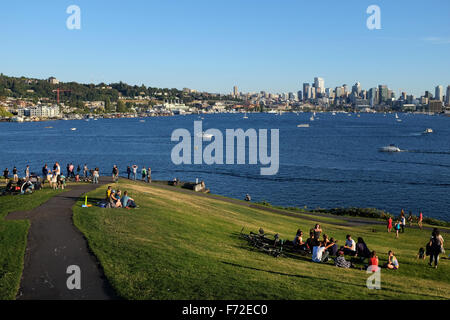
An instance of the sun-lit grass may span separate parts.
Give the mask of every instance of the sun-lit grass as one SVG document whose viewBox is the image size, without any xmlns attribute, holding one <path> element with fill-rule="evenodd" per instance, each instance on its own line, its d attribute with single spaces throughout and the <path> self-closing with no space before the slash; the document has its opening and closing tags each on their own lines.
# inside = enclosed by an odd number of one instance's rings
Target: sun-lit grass
<svg viewBox="0 0 450 320">
<path fill-rule="evenodd" d="M 313 221 L 278 214 L 229 203 L 209 197 L 200 197 L 179 192 L 175 187 L 172 191 L 153 185 L 137 184 L 123 180 L 113 187 L 128 191 L 141 207 L 137 210 L 90 208 L 81 208 L 81 199 L 74 208 L 74 223 L 87 237 L 90 247 L 99 259 L 109 280 L 120 296 L 129 299 L 450 299 L 450 261 L 442 259 L 438 270 L 428 267 L 426 261 L 416 259 L 418 247 L 424 247 L 430 235 L 430 231 L 409 229 L 396 240 L 393 233 L 388 234 L 383 226 L 344 227 L 333 224 L 338 218 L 334 217 L 322 225 L 325 233 L 338 239 L 341 246 L 349 232 L 354 238 L 363 237 L 371 250 L 376 250 L 380 259 L 380 265 L 386 262 L 388 250 L 393 250 L 400 262 L 400 269 L 396 271 L 382 270 L 382 290 L 369 290 L 366 286 L 367 273 L 357 269 L 344 270 L 329 264 L 318 264 L 311 262 L 309 257 L 289 258 L 274 258 L 258 251 L 251 251 L 244 240 L 239 238 L 239 232 L 244 227 L 245 232 L 256 231 L 261 227 L 268 233 L 279 233 L 283 239 L 292 239 L 298 227 L 306 232 L 314 225 Z M 90 193 L 91 198 L 104 198 L 104 187 Z"/>
</svg>

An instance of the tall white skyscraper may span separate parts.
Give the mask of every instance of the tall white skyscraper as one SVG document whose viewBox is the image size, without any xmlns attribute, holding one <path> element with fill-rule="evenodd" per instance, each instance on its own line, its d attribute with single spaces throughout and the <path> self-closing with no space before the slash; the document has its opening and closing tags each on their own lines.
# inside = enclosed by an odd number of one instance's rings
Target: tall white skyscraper
<svg viewBox="0 0 450 320">
<path fill-rule="evenodd" d="M 324 93 L 325 92 L 324 79 L 319 77 L 315 77 L 314 80 L 314 85 L 318 93 Z"/>
<path fill-rule="evenodd" d="M 438 100 L 443 101 L 444 91 L 443 87 L 442 85 L 438 85 L 435 89 L 435 100 Z"/>
</svg>

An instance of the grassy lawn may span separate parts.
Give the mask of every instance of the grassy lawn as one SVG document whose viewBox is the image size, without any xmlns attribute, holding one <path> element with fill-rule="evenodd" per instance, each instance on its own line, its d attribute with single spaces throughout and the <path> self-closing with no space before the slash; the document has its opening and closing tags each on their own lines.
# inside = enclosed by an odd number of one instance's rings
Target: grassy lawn
<svg viewBox="0 0 450 320">
<path fill-rule="evenodd" d="M 400 263 L 400 269 L 396 271 L 381 270 L 382 290 L 369 290 L 366 286 L 367 274 L 362 270 L 337 268 L 330 262 L 326 264 L 317 264 L 310 261 L 310 257 L 284 258 L 275 258 L 258 251 L 250 251 L 245 240 L 240 239 L 238 235 L 241 229 L 256 232 L 261 227 L 268 233 L 279 233 L 283 239 L 292 239 L 298 227 L 307 234 L 314 222 L 297 217 L 291 217 L 229 203 L 214 199 L 165 190 L 157 186 L 138 184 L 123 180 L 113 187 L 128 191 L 141 207 L 136 210 L 91 208 L 81 208 L 81 199 L 74 208 L 74 223 L 87 237 L 89 245 L 100 261 L 110 282 L 120 296 L 131 299 L 450 299 L 450 264 L 448 259 L 442 259 L 438 270 L 428 267 L 427 261 L 415 259 L 419 247 L 424 247 L 431 232 L 409 229 L 396 240 L 393 233 L 388 234 L 383 226 L 346 227 L 322 223 L 323 232 L 339 240 L 339 245 L 343 245 L 347 232 L 355 238 L 362 236 L 371 250 L 376 250 L 380 259 L 380 265 L 386 262 L 388 249 L 394 251 Z M 103 198 L 106 186 L 90 193 L 91 198 Z"/>
<path fill-rule="evenodd" d="M 39 206 L 61 191 L 55 191 L 48 189 L 44 189 L 29 195 L 0 196 L 0 300 L 14 300 L 20 285 L 20 280 L 23 268 L 28 228 L 29 228 L 29 221 L 25 220 L 9 221 L 5 221 L 4 218 L 9 212 L 22 211 L 27 211 Z"/>
</svg>

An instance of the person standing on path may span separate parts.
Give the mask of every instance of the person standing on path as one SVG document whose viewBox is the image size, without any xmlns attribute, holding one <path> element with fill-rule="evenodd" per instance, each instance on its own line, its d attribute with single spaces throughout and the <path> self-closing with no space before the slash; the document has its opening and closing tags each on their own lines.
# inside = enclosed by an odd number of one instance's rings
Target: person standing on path
<svg viewBox="0 0 450 320">
<path fill-rule="evenodd" d="M 127 178 L 130 179 L 131 171 L 131 170 L 130 166 L 127 166 Z"/>
<path fill-rule="evenodd" d="M 434 228 L 430 240 L 429 244 L 430 250 L 430 260 L 429 265 L 432 266 L 434 260 L 434 267 L 437 268 L 439 260 L 439 256 L 443 248 L 443 246 L 444 240 L 440 234 L 439 230 L 436 228 Z"/>
<path fill-rule="evenodd" d="M 89 172 L 87 165 L 88 164 L 84 164 L 83 172 L 84 174 L 84 178 L 87 178 L 88 170 Z"/>
<path fill-rule="evenodd" d="M 150 183 L 151 183 L 151 179 L 152 181 L 151 176 L 151 168 L 149 167 L 147 171 L 147 182 Z"/>
<path fill-rule="evenodd" d="M 18 180 L 17 169 L 14 165 L 13 169 L 12 174 L 13 172 L 13 178 L 14 182 L 17 182 Z"/>
<path fill-rule="evenodd" d="M 48 173 L 48 169 L 47 164 L 44 164 L 44 168 L 43 166 L 42 171 L 43 183 L 42 181 L 43 185 L 47 179 Z"/>
<path fill-rule="evenodd" d="M 147 171 L 145 167 L 143 167 L 141 171 L 142 178 L 142 182 L 143 180 L 145 183 L 147 175 Z"/>
<path fill-rule="evenodd" d="M 27 165 L 25 171 L 25 177 L 28 179 L 30 176 L 30 169 L 29 165 Z"/>
<path fill-rule="evenodd" d="M 137 165 L 133 165 L 132 167 L 133 175 L 133 180 L 136 180 L 137 178 L 137 171 L 138 167 Z"/>
<path fill-rule="evenodd" d="M 99 182 L 99 170 L 100 169 L 96 168 L 95 169 L 93 172 L 93 184 L 98 184 Z"/>
<path fill-rule="evenodd" d="M 114 164 L 112 172 L 112 176 L 113 182 L 117 182 L 119 173 L 118 167 L 115 165 Z"/>
<path fill-rule="evenodd" d="M 423 216 L 422 212 L 419 213 L 418 225 L 421 230 L 422 230 L 422 226 Z"/>
<path fill-rule="evenodd" d="M 9 172 L 8 168 L 6 168 L 3 173 L 3 175 L 5 179 L 6 184 L 8 184 L 9 180 Z"/>
</svg>

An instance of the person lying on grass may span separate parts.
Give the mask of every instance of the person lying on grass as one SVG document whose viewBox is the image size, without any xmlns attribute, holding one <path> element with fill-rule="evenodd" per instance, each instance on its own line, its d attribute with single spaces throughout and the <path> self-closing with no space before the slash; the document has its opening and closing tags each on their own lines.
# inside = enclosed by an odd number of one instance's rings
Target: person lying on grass
<svg viewBox="0 0 450 320">
<path fill-rule="evenodd" d="M 390 250 L 388 253 L 388 261 L 385 267 L 389 269 L 396 270 L 399 268 L 399 264 L 397 259 L 394 254 L 394 252 Z"/>
<path fill-rule="evenodd" d="M 124 191 L 124 194 L 121 200 L 121 202 L 124 208 L 135 208 L 137 207 L 135 203 L 134 199 L 128 196 L 128 191 Z"/>
</svg>

